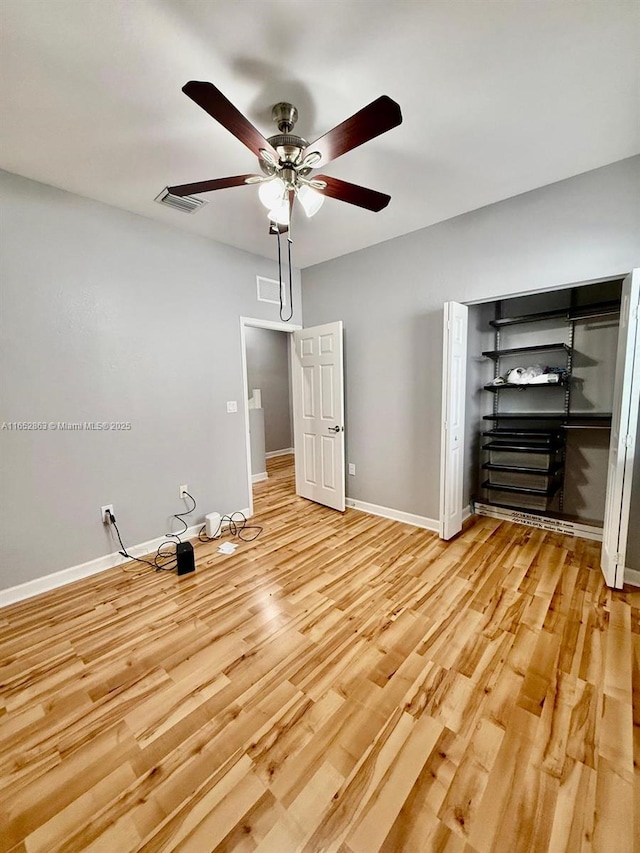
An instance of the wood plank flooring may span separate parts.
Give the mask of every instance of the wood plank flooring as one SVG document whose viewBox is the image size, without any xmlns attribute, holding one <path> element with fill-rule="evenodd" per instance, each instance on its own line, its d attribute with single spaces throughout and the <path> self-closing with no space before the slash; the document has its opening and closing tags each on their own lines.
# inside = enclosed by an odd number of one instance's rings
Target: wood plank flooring
<svg viewBox="0 0 640 853">
<path fill-rule="evenodd" d="M 0 850 L 24 853 L 160 851 L 238 851 L 376 853 L 439 851 L 469 853 L 550 851 L 632 853 L 640 834 L 640 592 L 611 593 L 602 583 L 596 543 L 482 518 L 472 520 L 458 539 L 444 544 L 433 533 L 349 510 L 343 515 L 294 497 L 290 459 L 271 459 L 269 480 L 256 486 L 256 521 L 265 527 L 262 535 L 230 556 L 217 554 L 217 543 L 196 546 L 197 573 L 182 578 L 146 569 L 127 574 L 119 568 L 0 610 Z"/>
</svg>

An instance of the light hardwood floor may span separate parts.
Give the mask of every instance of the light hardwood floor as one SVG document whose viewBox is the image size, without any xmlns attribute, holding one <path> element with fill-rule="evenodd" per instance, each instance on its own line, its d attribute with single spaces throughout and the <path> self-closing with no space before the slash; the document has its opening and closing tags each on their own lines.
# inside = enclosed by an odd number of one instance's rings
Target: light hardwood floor
<svg viewBox="0 0 640 853">
<path fill-rule="evenodd" d="M 640 834 L 639 776 L 640 740 L 640 592 L 611 593 L 602 583 L 597 544 L 480 517 L 455 540 L 444 544 L 433 533 L 349 510 L 342 515 L 294 497 L 288 457 L 271 460 L 269 481 L 256 486 L 256 518 L 265 532 L 231 556 L 218 555 L 216 543 L 196 546 L 197 573 L 181 578 L 144 569 L 128 575 L 118 568 L 0 611 L 0 850 L 51 853 L 55 851 L 239 851 L 373 853 L 384 851 L 631 853 Z"/>
</svg>

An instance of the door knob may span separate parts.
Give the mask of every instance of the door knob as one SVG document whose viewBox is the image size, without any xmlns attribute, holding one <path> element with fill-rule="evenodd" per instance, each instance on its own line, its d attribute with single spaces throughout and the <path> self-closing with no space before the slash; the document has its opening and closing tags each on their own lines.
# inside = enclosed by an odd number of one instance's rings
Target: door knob
<svg viewBox="0 0 640 853">
<path fill-rule="evenodd" d="M 331 431 L 335 433 L 339 433 L 343 428 L 339 426 L 336 426 L 332 427 L 328 427 L 329 431 Z"/>
</svg>

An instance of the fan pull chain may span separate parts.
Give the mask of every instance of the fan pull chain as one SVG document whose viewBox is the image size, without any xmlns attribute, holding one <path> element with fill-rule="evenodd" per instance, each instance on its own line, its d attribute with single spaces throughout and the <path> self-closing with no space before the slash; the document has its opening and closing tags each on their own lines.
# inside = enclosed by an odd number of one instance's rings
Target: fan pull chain
<svg viewBox="0 0 640 853">
<path fill-rule="evenodd" d="M 289 294 L 290 312 L 288 317 L 283 317 L 283 304 L 282 295 L 283 287 L 281 247 L 281 235 L 278 228 L 277 233 L 278 261 L 279 279 L 279 287 L 280 307 L 279 314 L 281 321 L 288 322 L 292 317 L 294 312 L 292 302 L 292 273 L 291 252 L 292 238 L 287 234 L 288 250 L 289 280 Z"/>
</svg>

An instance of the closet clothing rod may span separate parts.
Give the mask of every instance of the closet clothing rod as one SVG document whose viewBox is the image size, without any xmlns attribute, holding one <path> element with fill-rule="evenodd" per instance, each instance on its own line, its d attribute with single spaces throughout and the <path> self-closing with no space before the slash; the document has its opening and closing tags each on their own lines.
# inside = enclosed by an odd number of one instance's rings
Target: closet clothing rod
<svg viewBox="0 0 640 853">
<path fill-rule="evenodd" d="M 602 425 L 579 425 L 563 424 L 560 428 L 567 430 L 609 430 L 612 428 L 610 426 Z"/>
<path fill-rule="evenodd" d="M 618 315 L 620 312 L 620 308 L 606 311 L 600 311 L 595 313 L 589 314 L 579 314 L 575 316 L 572 315 L 567 317 L 567 321 L 587 320 L 610 317 Z"/>
</svg>

